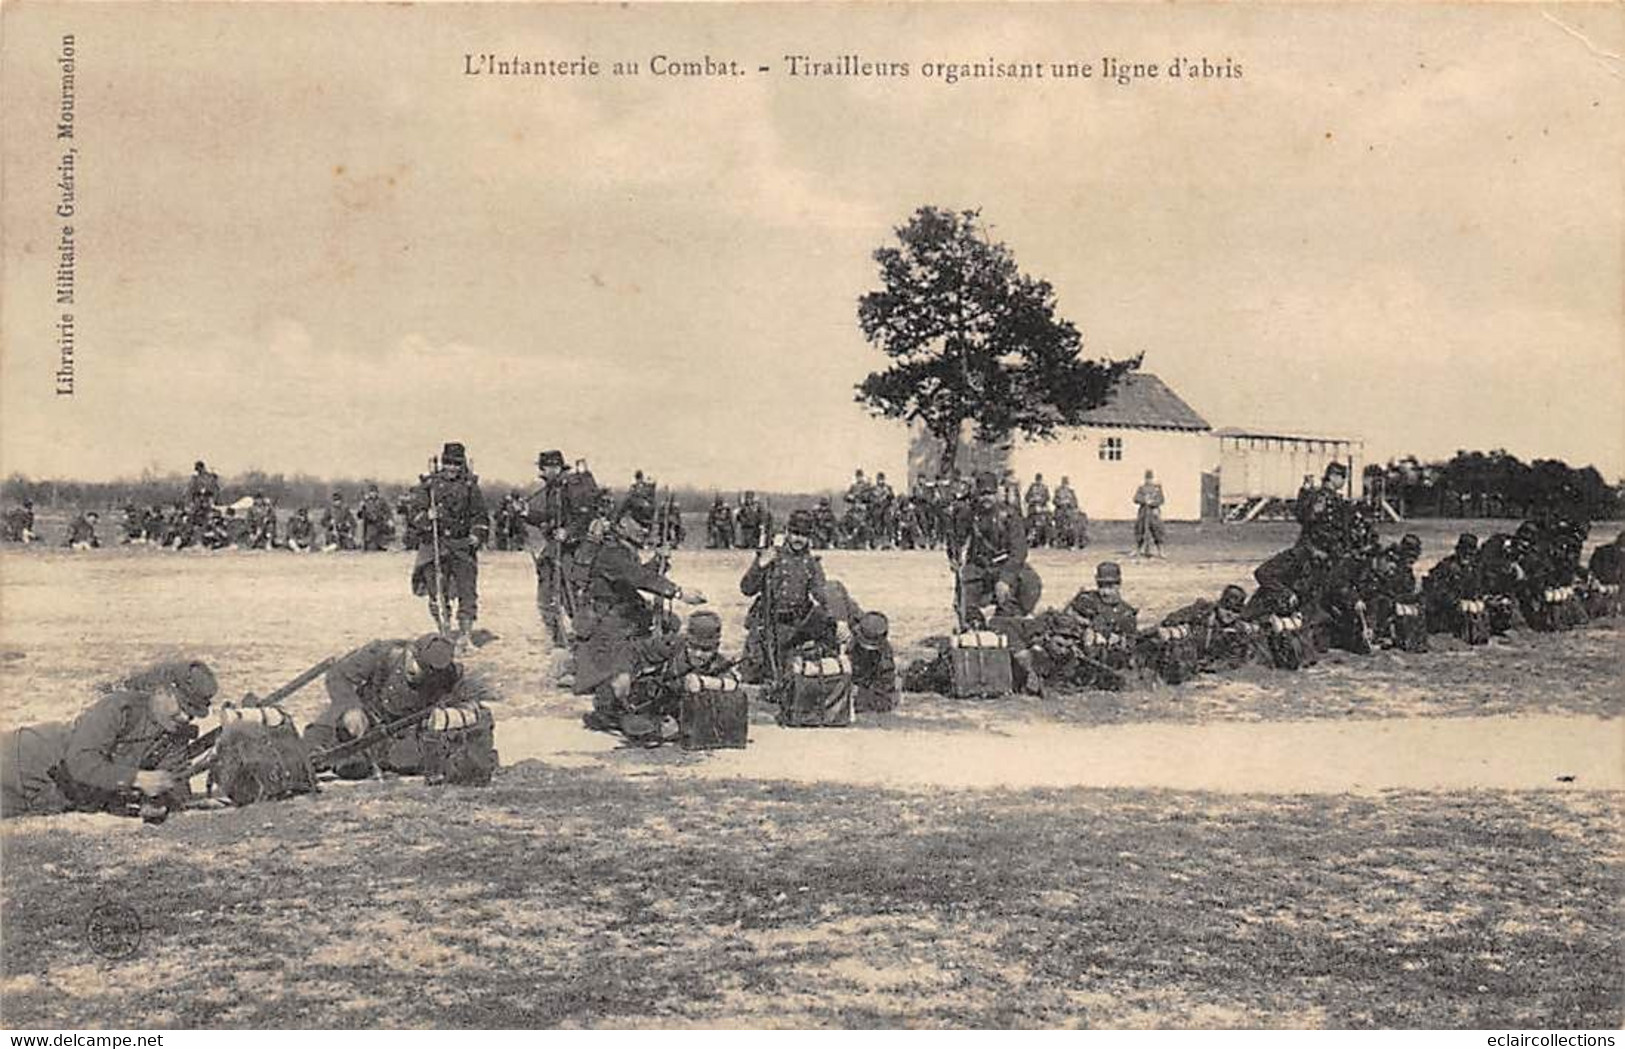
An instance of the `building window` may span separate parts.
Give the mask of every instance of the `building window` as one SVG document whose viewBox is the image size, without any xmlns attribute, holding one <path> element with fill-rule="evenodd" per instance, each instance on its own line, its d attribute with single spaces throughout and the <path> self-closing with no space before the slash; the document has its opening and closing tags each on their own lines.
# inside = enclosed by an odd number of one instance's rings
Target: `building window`
<svg viewBox="0 0 1625 1049">
<path fill-rule="evenodd" d="M 1101 442 L 1098 452 L 1099 459 L 1103 461 L 1121 461 L 1123 457 L 1122 437 L 1104 437 Z"/>
</svg>

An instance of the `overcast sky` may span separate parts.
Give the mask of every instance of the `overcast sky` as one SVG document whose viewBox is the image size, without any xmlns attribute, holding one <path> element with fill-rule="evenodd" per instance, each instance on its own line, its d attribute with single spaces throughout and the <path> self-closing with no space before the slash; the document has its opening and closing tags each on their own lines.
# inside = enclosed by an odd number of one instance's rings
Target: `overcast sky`
<svg viewBox="0 0 1625 1049">
<path fill-rule="evenodd" d="M 58 7 L 36 3 L 4 8 L 4 258 L 0 464 L 6 472 L 100 478 L 186 468 L 199 456 L 226 474 L 249 468 L 404 480 L 446 439 L 463 439 L 487 478 L 525 481 L 538 448 L 560 447 L 618 486 L 634 466 L 700 485 L 810 488 L 842 483 L 855 464 L 901 472 L 905 437 L 852 403 L 852 385 L 884 362 L 855 326 L 855 299 L 876 284 L 872 253 L 919 204 L 978 208 L 1027 270 L 1050 280 L 1093 355 L 1137 354 L 1215 426 L 1272 426 L 1365 437 L 1370 457 L 1497 447 L 1625 472 L 1625 187 L 1622 183 L 1625 7 L 1153 6 L 670 8 L 470 6 Z M 79 178 L 76 395 L 52 396 L 58 40 L 76 35 Z M 1165 65 L 1175 54 L 1241 63 L 1240 80 L 945 82 L 919 75 L 925 60 L 1099 61 L 1102 55 Z M 598 79 L 465 77 L 464 53 L 603 60 Z M 786 75 L 786 53 L 910 61 L 909 80 L 812 80 Z M 654 78 L 649 57 L 737 58 L 751 73 L 721 80 Z M 644 63 L 637 79 L 607 75 L 616 58 Z"/>
</svg>

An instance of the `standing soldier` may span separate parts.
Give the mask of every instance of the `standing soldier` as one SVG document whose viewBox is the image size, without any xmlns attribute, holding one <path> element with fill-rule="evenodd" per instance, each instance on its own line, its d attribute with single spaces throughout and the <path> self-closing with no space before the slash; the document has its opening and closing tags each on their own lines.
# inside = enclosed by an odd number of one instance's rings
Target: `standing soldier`
<svg viewBox="0 0 1625 1049">
<path fill-rule="evenodd" d="M 958 613 L 967 626 L 986 622 L 985 610 L 992 605 L 994 616 L 1019 617 L 1030 614 L 1040 598 L 1043 583 L 1027 561 L 1026 527 L 1017 508 L 1001 499 L 998 476 L 985 470 L 976 476 L 974 500 L 961 500 L 955 511 L 956 520 L 950 531 L 948 556 L 958 567 Z"/>
<path fill-rule="evenodd" d="M 763 511 L 754 491 L 746 490 L 734 515 L 738 536 L 737 540 L 739 547 L 747 549 L 758 549 L 765 544 Z"/>
<path fill-rule="evenodd" d="M 1135 530 L 1136 546 L 1133 556 L 1163 557 L 1164 530 L 1162 520 L 1162 509 L 1165 499 L 1161 484 L 1155 481 L 1153 471 L 1147 468 L 1142 485 L 1135 492 L 1134 501 L 1137 506 L 1137 513 Z"/>
<path fill-rule="evenodd" d="M 457 628 L 456 643 L 459 650 L 466 650 L 478 612 L 477 552 L 489 537 L 489 515 L 476 476 L 469 471 L 465 448 L 460 442 L 446 442 L 440 459 L 412 492 L 411 518 L 421 539 L 412 575 L 413 594 L 427 599 L 431 617 L 445 633 L 455 603 Z"/>
<path fill-rule="evenodd" d="M 663 602 L 675 599 L 695 606 L 706 601 L 704 594 L 682 588 L 652 566 L 641 563 L 638 552 L 649 542 L 650 525 L 628 510 L 600 539 L 586 541 L 577 552 L 577 563 L 585 563 L 585 581 L 574 630 L 575 694 L 594 696 L 594 711 L 583 718 L 588 728 L 598 729 L 618 727 L 620 705 L 627 699 L 620 676 L 633 665 L 632 642 L 665 632 L 673 619 L 664 609 Z M 650 603 L 643 594 L 653 594 L 660 604 Z"/>
<path fill-rule="evenodd" d="M 191 536 L 189 543 L 194 544 L 203 543 L 203 532 L 209 527 L 216 512 L 215 507 L 220 491 L 220 482 L 217 474 L 208 470 L 204 461 L 200 460 L 194 463 L 194 474 L 189 480 L 187 494 Z"/>
<path fill-rule="evenodd" d="M 760 551 L 740 581 L 741 594 L 755 598 L 747 614 L 747 635 L 744 663 L 744 679 L 751 684 L 778 675 L 800 642 L 820 638 L 834 626 L 827 605 L 827 583 L 821 563 L 811 550 L 814 519 L 806 510 L 796 510 L 790 514 L 782 549 L 770 544 Z"/>
<path fill-rule="evenodd" d="M 865 476 L 864 472 L 861 468 L 855 470 L 853 482 L 849 485 L 844 498 L 849 509 L 854 506 L 865 510 L 870 499 L 871 487 Z"/>
<path fill-rule="evenodd" d="M 707 519 L 707 544 L 709 549 L 730 549 L 735 545 L 733 513 L 719 492 L 715 497 Z"/>
<path fill-rule="evenodd" d="M 634 508 L 633 512 L 640 520 L 653 521 L 658 508 L 657 486 L 653 479 L 647 478 L 642 470 L 635 470 L 634 478 L 622 506 L 623 511 L 629 507 Z"/>
<path fill-rule="evenodd" d="M 538 454 L 539 487 L 528 497 L 523 513 L 524 522 L 542 534 L 531 552 L 537 575 L 537 609 L 554 647 L 564 648 L 570 643 L 564 615 L 574 615 L 574 595 L 584 580 L 575 578 L 575 556 L 598 515 L 599 490 L 591 473 L 584 468 L 572 471 L 560 450 L 547 450 Z"/>
<path fill-rule="evenodd" d="M 877 472 L 870 494 L 869 513 L 869 526 L 871 546 L 877 545 L 882 549 L 891 549 L 896 543 L 896 494 L 887 481 L 884 472 Z"/>
<path fill-rule="evenodd" d="M 1050 493 L 1041 473 L 1035 473 L 1034 479 L 1025 492 L 1024 499 L 1029 539 L 1031 545 L 1039 547 L 1051 545 L 1053 541 L 1053 519 L 1050 508 Z"/>
<path fill-rule="evenodd" d="M 354 516 L 345 503 L 341 492 L 336 491 L 331 494 L 329 506 L 324 510 L 321 521 L 324 534 L 323 544 L 324 550 L 354 550 Z"/>
<path fill-rule="evenodd" d="M 289 520 L 286 529 L 286 545 L 288 549 L 297 552 L 309 552 L 315 547 L 315 524 L 310 520 L 308 507 L 300 507 Z"/>
<path fill-rule="evenodd" d="M 1069 549 L 1080 548 L 1087 545 L 1087 520 L 1081 510 L 1078 498 L 1070 483 L 1069 477 L 1064 475 L 1054 492 L 1054 545 L 1063 546 Z"/>
<path fill-rule="evenodd" d="M 359 506 L 359 513 L 362 529 L 362 551 L 384 551 L 393 533 L 393 516 L 389 505 L 380 494 L 376 484 L 370 484 Z"/>
</svg>

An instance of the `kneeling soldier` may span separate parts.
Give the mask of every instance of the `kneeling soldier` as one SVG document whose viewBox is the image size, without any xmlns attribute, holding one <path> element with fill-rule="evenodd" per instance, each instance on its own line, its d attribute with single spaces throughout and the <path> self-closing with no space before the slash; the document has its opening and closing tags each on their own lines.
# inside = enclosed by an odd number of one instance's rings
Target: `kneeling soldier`
<svg viewBox="0 0 1625 1049">
<path fill-rule="evenodd" d="M 217 688 L 212 670 L 202 662 L 163 663 L 122 681 L 70 723 L 51 723 L 22 727 L 6 736 L 4 761 L 0 765 L 0 815 L 47 814 L 72 810 L 134 815 L 147 815 L 154 804 L 163 812 L 182 803 L 188 790 L 175 759 L 198 734 L 192 720 L 206 715 Z"/>
<path fill-rule="evenodd" d="M 619 732 L 629 740 L 651 747 L 677 739 L 684 679 L 690 675 L 738 680 L 733 663 L 720 655 L 722 624 L 718 614 L 704 609 L 689 616 L 685 631 L 633 641 L 625 650 L 623 666 L 610 679 L 599 684 L 594 694 L 594 711 L 584 718 L 587 727 L 598 731 Z"/>
</svg>

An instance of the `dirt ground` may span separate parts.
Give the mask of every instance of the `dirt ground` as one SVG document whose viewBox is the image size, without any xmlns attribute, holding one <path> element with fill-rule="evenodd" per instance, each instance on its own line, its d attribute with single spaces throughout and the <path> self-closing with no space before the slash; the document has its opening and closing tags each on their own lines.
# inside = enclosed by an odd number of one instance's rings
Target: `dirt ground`
<svg viewBox="0 0 1625 1049">
<path fill-rule="evenodd" d="M 574 1025 L 1057 1026 L 1613 1026 L 1619 1024 L 1622 768 L 1621 624 L 1412 656 L 1335 657 L 1299 675 L 1257 670 L 1152 691 L 969 703 L 909 694 L 900 710 L 844 731 L 785 731 L 758 714 L 748 750 L 701 755 L 627 749 L 578 727 L 585 701 L 556 688 L 557 658 L 542 642 L 528 557 L 510 552 L 482 557 L 482 624 L 500 637 L 469 660 L 502 690 L 498 739 L 506 767 L 491 790 L 434 789 L 409 779 L 344 786 L 275 806 L 188 812 L 157 828 L 88 814 L 13 822 L 0 833 L 4 897 L 0 1012 L 8 1026 Z M 380 636 L 411 636 L 431 623 L 407 588 L 408 554 L 11 550 L 0 551 L 0 723 L 72 717 L 91 684 L 168 654 L 204 658 L 217 668 L 224 697 L 271 689 L 318 659 Z M 1197 596 L 1211 596 L 1292 538 L 1289 527 L 1177 527 L 1165 562 L 1124 561 L 1127 595 L 1148 621 Z M 864 605 L 887 611 L 904 660 L 951 626 L 950 576 L 942 553 L 831 552 L 824 561 Z M 712 596 L 732 650 L 742 641 L 744 552 L 683 551 L 672 575 Z M 1106 525 L 1086 552 L 1035 554 L 1049 603 L 1065 601 L 1103 559 L 1127 553 L 1127 530 Z M 136 959 L 112 960 L 91 949 L 84 915 L 107 899 L 134 907 L 144 932 Z M 1455 533 L 1442 525 L 1421 529 L 1431 563 Z M 318 684 L 288 705 L 303 718 L 324 700 Z"/>
</svg>

